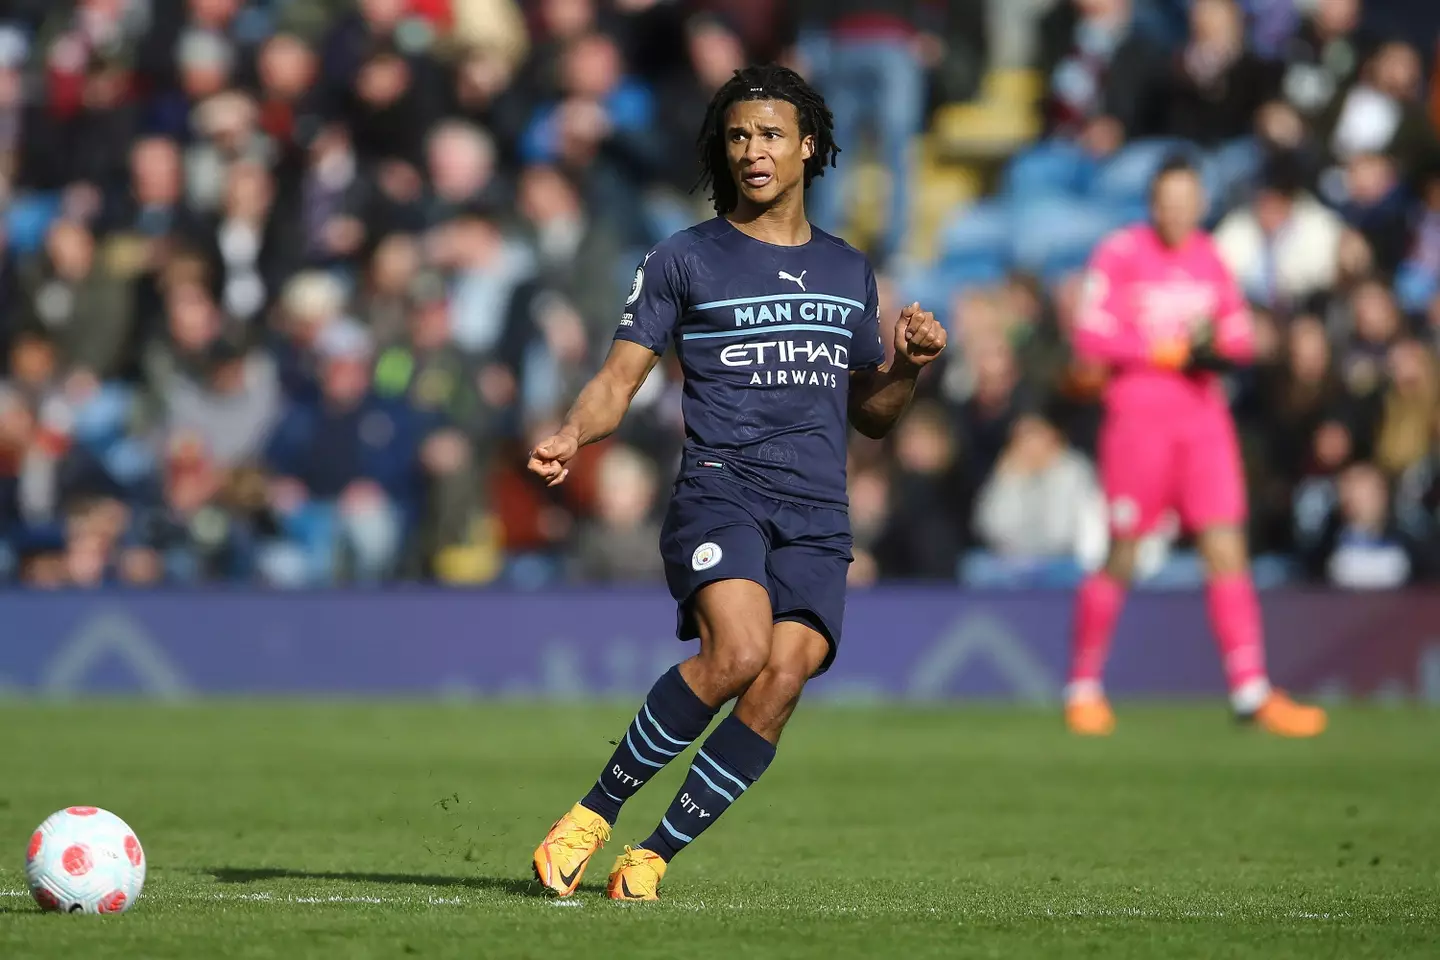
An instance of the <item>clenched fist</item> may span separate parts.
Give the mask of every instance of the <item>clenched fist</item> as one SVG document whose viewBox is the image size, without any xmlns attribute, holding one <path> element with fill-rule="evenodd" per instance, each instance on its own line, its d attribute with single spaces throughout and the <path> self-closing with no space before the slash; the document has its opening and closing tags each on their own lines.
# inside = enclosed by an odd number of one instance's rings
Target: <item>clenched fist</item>
<svg viewBox="0 0 1440 960">
<path fill-rule="evenodd" d="M 895 327 L 894 360 L 896 365 L 904 364 L 918 369 L 932 362 L 945 348 L 947 341 L 946 331 L 930 312 L 922 310 L 919 303 L 915 302 L 903 309 Z"/>
<path fill-rule="evenodd" d="M 545 480 L 548 486 L 556 486 L 565 480 L 569 473 L 568 462 L 578 453 L 579 445 L 574 437 L 562 433 L 554 435 L 538 444 L 532 451 L 528 463 L 528 469 Z"/>
</svg>

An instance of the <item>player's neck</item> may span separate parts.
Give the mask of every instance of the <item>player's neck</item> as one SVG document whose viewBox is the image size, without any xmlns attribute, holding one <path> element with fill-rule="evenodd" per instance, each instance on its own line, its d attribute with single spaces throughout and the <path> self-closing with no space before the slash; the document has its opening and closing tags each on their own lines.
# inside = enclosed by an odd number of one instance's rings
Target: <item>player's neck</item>
<svg viewBox="0 0 1440 960">
<path fill-rule="evenodd" d="M 800 246 L 808 243 L 812 235 L 811 226 L 806 218 L 802 200 L 798 197 L 783 197 L 767 207 L 759 207 L 748 203 L 742 198 L 735 209 L 726 217 L 736 229 L 757 240 L 780 246 Z"/>
</svg>

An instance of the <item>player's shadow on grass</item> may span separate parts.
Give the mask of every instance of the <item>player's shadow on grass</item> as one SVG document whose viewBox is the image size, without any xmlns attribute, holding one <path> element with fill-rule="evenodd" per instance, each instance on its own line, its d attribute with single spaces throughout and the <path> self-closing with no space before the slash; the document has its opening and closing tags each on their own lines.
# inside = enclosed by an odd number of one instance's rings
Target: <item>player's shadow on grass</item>
<svg viewBox="0 0 1440 960">
<path fill-rule="evenodd" d="M 222 884 L 244 884 L 274 880 L 302 879 L 307 880 L 356 882 L 390 885 L 422 886 L 439 888 L 452 887 L 486 890 L 514 896 L 540 897 L 544 895 L 543 889 L 536 881 L 516 877 L 458 876 L 350 871 L 309 871 L 280 868 L 255 868 L 217 867 L 206 871 Z"/>
</svg>

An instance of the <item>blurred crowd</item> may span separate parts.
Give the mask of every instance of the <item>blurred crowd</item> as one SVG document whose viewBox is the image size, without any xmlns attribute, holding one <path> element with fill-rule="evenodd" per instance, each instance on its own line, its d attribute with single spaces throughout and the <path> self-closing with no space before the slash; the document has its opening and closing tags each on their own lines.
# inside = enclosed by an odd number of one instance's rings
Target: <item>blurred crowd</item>
<svg viewBox="0 0 1440 960">
<path fill-rule="evenodd" d="M 852 220 L 858 156 L 889 174 L 881 228 L 865 241 L 880 272 L 884 318 L 917 296 L 943 310 L 955 348 L 893 438 L 852 447 L 853 580 L 922 579 L 1014 586 L 1069 583 L 1104 553 L 1104 521 L 1092 459 L 1103 374 L 1075 365 L 1065 340 L 1086 254 L 1104 231 L 1144 215 L 1144 183 L 1159 158 L 1182 144 L 1204 165 L 1219 242 L 1258 312 L 1262 361 L 1231 384 L 1252 474 L 1253 541 L 1272 580 L 1301 578 L 1380 588 L 1440 574 L 1440 150 L 1440 79 L 1429 68 L 1440 14 L 1397 0 L 785 0 L 8 0 L 0 23 L 0 583 L 71 586 L 256 582 L 289 587 L 402 580 L 524 585 L 659 580 L 658 526 L 683 434 L 674 357 L 656 367 L 618 435 L 589 449 L 565 486 L 548 491 L 523 472 L 525 449 L 551 430 L 605 353 L 635 264 L 655 241 L 710 214 L 694 186 L 694 138 L 710 94 L 745 62 L 781 60 L 799 68 L 826 93 L 845 155 L 809 198 L 813 220 L 841 234 Z M 978 96 L 989 73 L 1009 70 L 1040 77 L 1045 136 L 993 171 L 994 191 L 946 220 L 933 258 L 914 257 L 916 148 L 937 110 Z M 1164 534 L 1146 547 L 1152 583 L 1183 582 L 1194 573 L 1181 540 Z"/>
</svg>

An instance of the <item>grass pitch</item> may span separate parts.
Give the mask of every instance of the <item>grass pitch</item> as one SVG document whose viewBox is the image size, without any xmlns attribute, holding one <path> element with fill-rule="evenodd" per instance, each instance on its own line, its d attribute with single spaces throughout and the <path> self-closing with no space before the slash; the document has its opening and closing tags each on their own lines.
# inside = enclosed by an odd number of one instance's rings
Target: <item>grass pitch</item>
<svg viewBox="0 0 1440 960">
<path fill-rule="evenodd" d="M 1063 736 L 1055 715 L 1007 709 L 887 710 L 802 707 L 768 776 L 672 866 L 660 904 L 612 904 L 600 894 L 614 851 L 650 832 L 686 766 L 674 764 L 628 805 L 611 850 L 598 856 L 580 893 L 562 906 L 533 892 L 527 858 L 548 825 L 584 791 L 632 714 L 633 704 L 586 708 L 244 703 L 179 706 L 17 704 L 1 707 L 0 867 L 0 958 L 369 958 L 414 957 L 835 958 L 841 957 L 1396 958 L 1440 956 L 1440 712 L 1348 709 L 1333 716 L 1332 732 L 1317 742 L 1278 742 L 1230 726 L 1221 707 L 1123 707 L 1117 736 L 1093 743 Z M 22 892 L 24 843 L 44 815 L 69 804 L 99 804 L 125 817 L 144 841 L 151 865 L 145 895 L 128 915 L 104 918 L 42 915 Z"/>
</svg>

